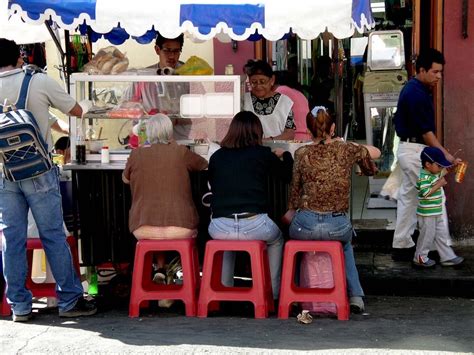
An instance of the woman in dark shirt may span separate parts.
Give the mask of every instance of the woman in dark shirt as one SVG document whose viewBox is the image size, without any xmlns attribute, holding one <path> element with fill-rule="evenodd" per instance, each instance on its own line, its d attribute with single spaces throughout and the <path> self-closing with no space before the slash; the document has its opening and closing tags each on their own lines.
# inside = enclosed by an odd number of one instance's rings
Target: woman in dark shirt
<svg viewBox="0 0 474 355">
<path fill-rule="evenodd" d="M 282 234 L 278 227 L 267 215 L 267 190 L 266 186 L 269 175 L 279 176 L 287 182 L 291 181 L 291 175 L 293 160 L 290 153 L 277 149 L 273 153 L 269 147 L 262 146 L 263 129 L 259 119 L 256 115 L 248 111 L 241 111 L 233 118 L 227 134 L 221 142 L 221 148 L 211 156 L 209 164 L 209 181 L 211 186 L 212 196 L 211 203 L 212 217 L 209 229 L 209 233 L 213 239 L 232 240 L 262 240 L 267 242 L 273 293 L 275 300 L 279 295 L 283 239 Z M 222 283 L 226 286 L 232 286 L 235 260 L 235 252 L 225 252 L 224 257 Z"/>
</svg>

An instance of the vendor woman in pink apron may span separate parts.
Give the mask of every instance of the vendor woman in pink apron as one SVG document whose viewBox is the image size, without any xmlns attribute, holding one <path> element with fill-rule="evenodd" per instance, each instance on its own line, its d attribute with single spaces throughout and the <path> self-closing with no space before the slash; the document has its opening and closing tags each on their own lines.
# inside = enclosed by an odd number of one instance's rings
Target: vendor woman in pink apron
<svg viewBox="0 0 474 355">
<path fill-rule="evenodd" d="M 250 60 L 245 67 L 246 72 L 248 76 L 251 89 L 251 93 L 246 93 L 244 99 L 244 110 L 254 112 L 259 118 L 263 128 L 263 135 L 264 139 L 277 140 L 290 140 L 294 139 L 296 126 L 294 120 L 292 108 L 293 104 L 292 100 L 288 97 L 273 90 L 275 79 L 271 66 L 267 62 L 260 60 L 254 61 Z"/>
</svg>

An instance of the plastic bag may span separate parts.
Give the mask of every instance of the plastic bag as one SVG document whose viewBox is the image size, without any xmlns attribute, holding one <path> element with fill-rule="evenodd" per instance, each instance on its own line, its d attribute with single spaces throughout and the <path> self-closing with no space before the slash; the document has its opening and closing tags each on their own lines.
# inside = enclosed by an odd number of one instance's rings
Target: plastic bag
<svg viewBox="0 0 474 355">
<path fill-rule="evenodd" d="M 380 195 L 385 197 L 389 197 L 394 200 L 397 200 L 399 191 L 402 181 L 402 172 L 399 164 L 397 163 L 394 169 L 389 176 L 386 181 L 380 193 Z"/>
<path fill-rule="evenodd" d="M 125 55 L 119 50 L 115 46 L 110 46 L 99 50 L 92 60 L 83 67 L 82 71 L 91 74 L 117 74 L 125 71 L 128 67 L 129 62 Z"/>
<path fill-rule="evenodd" d="M 175 70 L 175 74 L 182 75 L 212 75 L 213 71 L 212 67 L 203 59 L 196 56 L 192 56 L 186 61 L 187 62 Z"/>
<path fill-rule="evenodd" d="M 330 288 L 334 287 L 332 264 L 331 257 L 328 253 L 322 252 L 304 252 L 301 262 L 300 277 L 300 287 L 309 288 Z M 302 309 L 310 311 L 311 313 L 315 313 L 328 315 L 337 314 L 337 309 L 335 303 L 325 302 L 302 302 Z"/>
</svg>

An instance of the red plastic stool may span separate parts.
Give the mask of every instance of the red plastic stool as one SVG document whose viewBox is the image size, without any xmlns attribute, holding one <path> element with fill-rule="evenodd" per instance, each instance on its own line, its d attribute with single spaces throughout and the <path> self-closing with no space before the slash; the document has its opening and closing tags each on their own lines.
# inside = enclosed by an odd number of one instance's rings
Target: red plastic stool
<svg viewBox="0 0 474 355">
<path fill-rule="evenodd" d="M 46 297 L 57 297 L 56 290 L 56 283 L 35 283 L 32 279 L 32 271 L 33 251 L 36 249 L 44 249 L 40 238 L 29 238 L 27 242 L 28 273 L 25 286 L 33 293 L 33 297 L 39 298 Z M 73 264 L 78 275 L 80 275 L 80 267 L 78 254 L 77 241 L 73 236 L 69 236 L 65 239 L 69 245 L 73 259 Z M 11 309 L 6 300 L 6 288 L 5 288 L 2 302 L 0 306 L 0 314 L 6 316 L 11 315 Z"/>
<path fill-rule="evenodd" d="M 140 305 L 144 301 L 168 299 L 178 299 L 184 302 L 186 316 L 196 316 L 197 295 L 199 280 L 199 263 L 197 250 L 194 237 L 189 239 L 159 240 L 139 240 L 136 245 L 129 310 L 129 317 L 139 317 Z M 152 261 L 153 252 L 159 251 L 178 251 L 180 255 L 183 272 L 183 285 L 159 285 L 152 282 Z"/>
<path fill-rule="evenodd" d="M 11 313 L 11 308 L 6 299 L 6 288 L 4 288 L 3 293 L 3 295 L 0 302 L 0 316 L 9 316 Z"/>
<path fill-rule="evenodd" d="M 343 249 L 341 243 L 337 241 L 310 241 L 290 240 L 285 245 L 283 260 L 281 285 L 279 305 L 278 318 L 283 319 L 287 319 L 289 315 L 289 308 L 293 302 L 331 302 L 336 304 L 337 310 L 337 316 L 339 320 L 349 320 L 349 305 L 346 287 L 345 267 Z M 296 262 L 296 254 L 299 252 L 326 252 L 331 256 L 333 272 L 334 288 L 305 288 L 297 287 L 294 282 L 294 278 Z"/>
<path fill-rule="evenodd" d="M 208 305 L 217 301 L 249 301 L 253 303 L 255 308 L 255 318 L 267 318 L 269 312 L 274 310 L 271 281 L 266 244 L 264 241 L 234 241 L 212 240 L 207 242 L 206 246 L 203 266 L 202 277 L 197 313 L 198 317 L 207 317 L 208 311 Z M 252 287 L 226 287 L 221 283 L 223 255 L 224 251 L 245 251 L 249 253 L 251 261 L 252 283 Z"/>
</svg>

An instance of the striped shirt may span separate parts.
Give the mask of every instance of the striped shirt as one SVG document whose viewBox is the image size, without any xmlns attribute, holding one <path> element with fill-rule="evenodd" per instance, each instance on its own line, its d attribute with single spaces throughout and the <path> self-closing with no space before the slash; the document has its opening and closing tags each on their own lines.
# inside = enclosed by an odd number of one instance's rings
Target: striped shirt
<svg viewBox="0 0 474 355">
<path fill-rule="evenodd" d="M 442 208 L 444 197 L 444 191 L 442 187 L 438 189 L 430 195 L 428 196 L 429 192 L 439 179 L 441 174 L 433 174 L 422 168 L 418 179 L 416 187 L 418 191 L 418 198 L 417 215 L 422 216 L 436 216 L 442 214 Z"/>
</svg>

